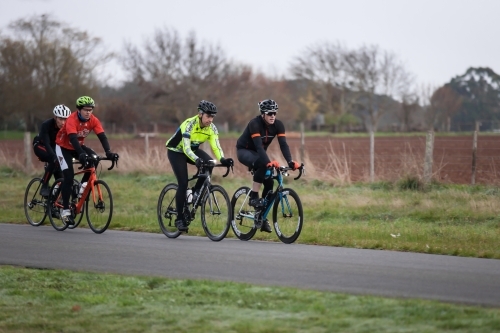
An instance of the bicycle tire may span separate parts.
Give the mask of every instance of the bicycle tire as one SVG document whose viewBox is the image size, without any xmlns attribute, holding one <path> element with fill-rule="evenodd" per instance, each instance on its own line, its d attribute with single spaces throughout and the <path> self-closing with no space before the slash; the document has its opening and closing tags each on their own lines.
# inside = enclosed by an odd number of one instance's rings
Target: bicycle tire
<svg viewBox="0 0 500 333">
<path fill-rule="evenodd" d="M 42 225 L 45 220 L 47 212 L 47 199 L 40 195 L 40 190 L 42 182 L 42 179 L 38 177 L 32 179 L 27 186 L 25 191 L 24 200 L 24 207 L 25 215 L 29 223 L 33 226 L 38 226 Z"/>
<path fill-rule="evenodd" d="M 233 232 L 238 239 L 245 241 L 250 240 L 255 234 L 257 230 L 255 227 L 254 220 L 251 216 L 255 216 L 255 209 L 249 205 L 249 200 L 245 200 L 247 195 L 250 191 L 249 187 L 244 186 L 237 189 L 233 195 L 231 202 L 232 213 L 231 226 Z"/>
<path fill-rule="evenodd" d="M 52 226 L 58 231 L 64 231 L 69 226 L 60 218 L 60 208 L 62 208 L 61 185 L 64 180 L 63 178 L 58 178 L 53 184 L 50 189 L 50 193 L 47 202 L 47 215 Z M 56 189 L 56 185 L 59 187 Z"/>
<path fill-rule="evenodd" d="M 275 232 L 280 240 L 284 243 L 290 244 L 296 241 L 300 234 L 303 226 L 303 210 L 300 198 L 294 190 L 289 188 L 284 188 L 276 197 L 273 208 L 273 221 Z M 278 213 L 281 213 L 279 220 L 278 218 Z"/>
<path fill-rule="evenodd" d="M 113 213 L 113 199 L 111 191 L 107 183 L 102 180 L 96 180 L 93 184 L 93 188 L 91 188 L 86 200 L 86 211 L 87 221 L 90 228 L 95 234 L 100 234 L 107 230 L 111 221 Z"/>
<path fill-rule="evenodd" d="M 209 190 L 202 199 L 201 212 L 201 216 L 202 226 L 208 238 L 214 241 L 220 241 L 225 238 L 229 230 L 232 219 L 232 208 L 230 200 L 226 190 L 221 185 L 211 185 Z"/>
<path fill-rule="evenodd" d="M 175 225 L 175 220 L 177 217 L 176 205 L 175 201 L 178 185 L 173 183 L 170 183 L 165 186 L 161 192 L 158 200 L 157 209 L 157 215 L 158 221 L 160 228 L 165 235 L 169 238 L 175 238 L 180 237 L 181 233 Z"/>
<path fill-rule="evenodd" d="M 81 210 L 79 214 L 75 216 L 75 220 L 74 218 L 75 224 L 73 225 L 68 225 L 68 229 L 73 229 L 77 227 L 81 222 L 83 218 L 85 209 L 85 205 L 86 204 L 82 205 Z M 78 187 L 79 188 L 81 184 L 80 183 L 78 180 L 74 179 L 73 180 L 73 186 L 77 185 Z M 74 207 L 71 208 L 74 209 Z"/>
</svg>

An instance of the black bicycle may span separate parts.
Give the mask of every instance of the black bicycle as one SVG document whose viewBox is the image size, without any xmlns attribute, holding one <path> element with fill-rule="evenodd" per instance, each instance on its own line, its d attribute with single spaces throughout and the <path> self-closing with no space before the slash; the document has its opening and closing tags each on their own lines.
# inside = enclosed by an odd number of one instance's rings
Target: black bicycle
<svg viewBox="0 0 500 333">
<path fill-rule="evenodd" d="M 215 164 L 215 160 L 210 160 L 203 163 L 195 175 L 188 180 L 188 182 L 200 178 L 206 178 L 197 196 L 194 192 L 192 198 L 187 197 L 182 214 L 188 226 L 195 218 L 197 210 L 201 206 L 201 220 L 203 229 L 207 236 L 213 241 L 219 241 L 225 238 L 229 230 L 232 217 L 232 211 L 229 196 L 225 189 L 221 186 L 211 184 L 211 172 L 214 167 L 226 167 L 227 171 L 222 177 L 227 176 L 231 167 L 224 166 L 221 164 Z M 181 233 L 174 224 L 179 214 L 176 209 L 175 199 L 178 187 L 176 183 L 170 183 L 165 186 L 159 196 L 157 207 L 157 215 L 160 228 L 165 235 L 170 238 L 177 238 Z"/>
<path fill-rule="evenodd" d="M 48 208 L 47 204 L 48 198 L 41 195 L 40 191 L 42 186 L 42 177 L 34 177 L 28 184 L 25 191 L 24 200 L 24 207 L 25 215 L 29 223 L 33 226 L 39 226 L 43 224 L 47 216 Z M 79 186 L 79 182 L 74 179 L 74 187 Z M 54 217 L 59 217 L 59 212 L 53 212 Z M 46 162 L 44 168 L 48 167 Z M 82 219 L 80 215 L 78 222 Z M 49 186 L 50 189 L 53 186 Z"/>
<path fill-rule="evenodd" d="M 272 207 L 272 219 L 275 232 L 280 240 L 284 243 L 290 244 L 296 241 L 300 234 L 304 223 L 302 203 L 297 193 L 292 188 L 283 188 L 283 177 L 288 176 L 288 172 L 293 169 L 286 166 L 272 167 L 269 177 L 278 182 L 277 191 L 268 193 L 264 199 L 264 207 L 257 209 L 249 205 L 250 197 L 249 199 L 250 188 L 245 186 L 236 190 L 232 198 L 231 203 L 234 218 L 231 223 L 232 230 L 238 239 L 242 240 L 250 240 L 267 219 Z M 295 180 L 299 179 L 305 171 L 304 164 L 301 164 L 298 175 Z"/>
</svg>

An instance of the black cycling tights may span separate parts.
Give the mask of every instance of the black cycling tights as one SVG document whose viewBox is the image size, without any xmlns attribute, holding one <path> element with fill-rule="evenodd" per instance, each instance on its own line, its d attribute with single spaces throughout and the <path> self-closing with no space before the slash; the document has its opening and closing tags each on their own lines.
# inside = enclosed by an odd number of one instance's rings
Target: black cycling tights
<svg viewBox="0 0 500 333">
<path fill-rule="evenodd" d="M 266 179 L 265 176 L 267 170 L 266 163 L 260 158 L 258 153 L 252 150 L 246 149 L 237 149 L 237 157 L 239 161 L 246 166 L 254 170 L 253 181 L 257 183 L 264 184 L 264 187 L 262 193 L 262 197 L 266 196 L 267 192 L 273 190 L 273 179 L 270 178 Z"/>
<path fill-rule="evenodd" d="M 61 151 L 66 162 L 69 167 L 65 170 L 63 170 L 63 174 L 64 180 L 61 191 L 62 195 L 64 209 L 69 209 L 69 202 L 72 190 L 73 181 L 74 177 L 74 171 L 72 159 L 74 156 L 77 160 L 79 156 L 75 150 L 69 150 L 61 147 Z M 82 149 L 89 155 L 96 154 L 91 148 L 81 145 Z M 82 179 L 81 183 L 88 181 L 90 174 L 86 172 Z"/>
<path fill-rule="evenodd" d="M 187 164 L 195 165 L 184 153 L 180 153 L 168 150 L 167 155 L 171 165 L 178 184 L 178 188 L 176 196 L 176 206 L 177 212 L 182 212 L 185 200 L 186 200 L 186 193 L 188 186 L 188 171 Z M 200 149 L 197 149 L 194 153 L 205 161 L 213 159 L 207 153 Z M 197 190 L 201 187 L 205 179 L 199 177 L 194 188 Z"/>
</svg>

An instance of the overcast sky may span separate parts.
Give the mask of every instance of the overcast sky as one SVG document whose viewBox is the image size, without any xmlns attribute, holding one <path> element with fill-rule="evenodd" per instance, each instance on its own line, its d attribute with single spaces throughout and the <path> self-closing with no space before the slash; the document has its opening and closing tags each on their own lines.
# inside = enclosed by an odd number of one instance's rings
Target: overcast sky
<svg viewBox="0 0 500 333">
<path fill-rule="evenodd" d="M 140 46 L 146 37 L 150 37 L 157 28 L 168 27 L 175 28 L 184 38 L 189 31 L 195 31 L 199 39 L 207 43 L 219 44 L 231 59 L 247 64 L 271 74 L 284 74 L 291 60 L 312 45 L 324 42 L 340 42 L 350 48 L 373 44 L 396 54 L 410 72 L 414 73 L 418 84 L 442 85 L 455 76 L 463 74 L 468 67 L 491 67 L 496 73 L 500 73 L 500 52 L 498 16 L 500 12 L 500 0 L 246 0 L 87 0 L 83 1 L 65 0 L 0 0 L 0 29 L 4 29 L 11 21 L 49 12 L 56 20 L 65 22 L 75 28 L 87 31 L 93 36 L 102 38 L 111 51 L 121 51 L 125 40 Z M 124 75 L 116 71 L 115 82 L 123 81 Z"/>
</svg>

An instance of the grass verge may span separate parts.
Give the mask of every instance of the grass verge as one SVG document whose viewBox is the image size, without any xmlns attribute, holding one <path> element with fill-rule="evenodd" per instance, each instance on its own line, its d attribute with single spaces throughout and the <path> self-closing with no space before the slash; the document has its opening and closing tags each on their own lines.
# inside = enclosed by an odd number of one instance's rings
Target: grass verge
<svg viewBox="0 0 500 333">
<path fill-rule="evenodd" d="M 0 265 L 0 332 L 208 332 L 429 332 L 500 332 L 500 310 L 442 303 L 433 301 L 396 299 L 367 296 L 358 296 L 280 287 L 265 287 L 229 282 L 218 282 L 191 280 L 177 280 L 154 277 L 139 277 L 63 271 L 28 269 Z"/>
</svg>

